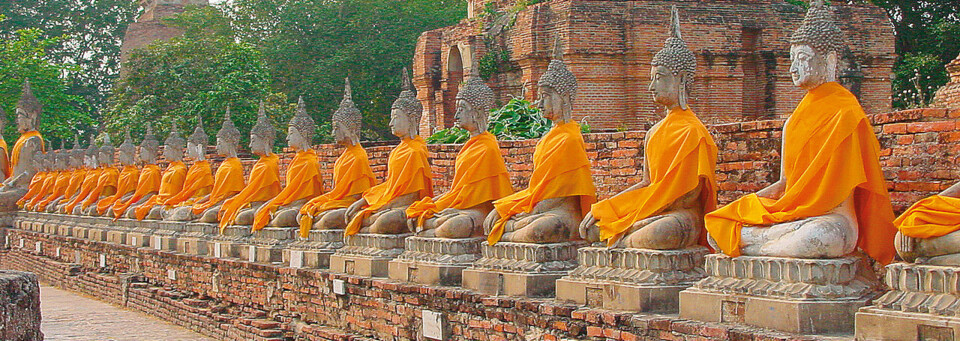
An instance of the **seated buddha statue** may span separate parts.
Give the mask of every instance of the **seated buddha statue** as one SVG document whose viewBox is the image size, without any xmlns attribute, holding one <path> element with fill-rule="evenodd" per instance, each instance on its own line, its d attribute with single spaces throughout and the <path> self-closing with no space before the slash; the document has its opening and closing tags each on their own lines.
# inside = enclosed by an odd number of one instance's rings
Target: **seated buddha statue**
<svg viewBox="0 0 960 341">
<path fill-rule="evenodd" d="M 211 165 L 206 158 L 206 148 L 209 138 L 203 129 L 201 120 L 198 116 L 196 128 L 187 140 L 186 153 L 187 158 L 192 159 L 193 163 L 188 170 L 180 192 L 161 202 L 161 216 L 163 220 L 172 221 L 187 221 L 196 219 L 192 212 L 194 204 L 205 198 L 212 192 L 214 181 Z"/>
<path fill-rule="evenodd" d="M 298 216 L 301 237 L 307 238 L 311 229 L 323 230 L 344 229 L 346 224 L 344 215 L 347 207 L 357 201 L 363 192 L 373 186 L 375 179 L 369 164 L 367 153 L 359 143 L 361 122 L 361 113 L 352 100 L 352 96 L 349 79 L 346 79 L 344 96 L 338 108 L 332 116 L 332 131 L 336 144 L 344 148 L 342 153 L 335 162 L 333 170 L 333 189 L 308 201 L 301 209 Z"/>
<path fill-rule="evenodd" d="M 303 204 L 323 192 L 323 186 L 317 154 L 311 145 L 316 131 L 316 125 L 313 119 L 307 114 L 303 100 L 299 98 L 296 115 L 289 121 L 287 138 L 288 146 L 296 151 L 296 155 L 288 166 L 285 179 L 287 184 L 277 195 L 258 209 L 254 216 L 252 227 L 253 231 L 258 231 L 267 226 L 274 227 L 298 227 L 297 216 Z"/>
<path fill-rule="evenodd" d="M 34 163 L 37 171 L 36 174 L 32 177 L 28 186 L 28 191 L 20 198 L 19 198 L 15 204 L 19 208 L 23 208 L 25 204 L 32 200 L 35 197 L 39 195 L 44 183 L 48 179 L 49 175 L 47 169 L 46 154 L 41 150 L 35 150 L 31 159 Z"/>
<path fill-rule="evenodd" d="M 10 176 L 0 184 L 0 211 L 11 211 L 18 208 L 17 203 L 28 192 L 28 187 L 34 179 L 34 175 L 39 171 L 39 166 L 33 158 L 38 151 L 42 153 L 45 149 L 43 140 L 38 130 L 40 116 L 42 112 L 42 106 L 32 92 L 29 81 L 25 81 L 16 110 L 16 120 L 18 131 L 21 134 L 10 153 Z"/>
<path fill-rule="evenodd" d="M 58 209 L 63 201 L 74 196 L 78 192 L 86 173 L 87 169 L 84 163 L 84 152 L 80 147 L 79 136 L 75 136 L 74 146 L 71 150 L 66 151 L 66 155 L 68 162 L 67 166 L 70 171 L 70 177 L 66 187 L 63 192 L 59 196 L 51 198 L 49 197 L 39 204 L 40 210 L 51 213 L 58 212 Z"/>
<path fill-rule="evenodd" d="M 496 137 L 486 130 L 490 111 L 494 105 L 494 93 L 474 71 L 456 95 L 457 110 L 455 116 L 457 126 L 469 132 L 470 138 L 462 147 L 455 160 L 454 176 L 450 190 L 436 198 L 426 197 L 412 204 L 406 211 L 409 228 L 420 237 L 465 238 L 482 236 L 483 231 L 482 224 L 485 218 L 494 208 L 493 201 L 514 193 Z"/>
<path fill-rule="evenodd" d="M 180 135 L 175 125 L 172 130 L 164 142 L 163 154 L 164 158 L 168 163 L 167 167 L 161 175 L 159 188 L 156 195 L 151 196 L 145 201 L 138 205 L 131 206 L 133 217 L 138 220 L 150 219 L 151 220 L 161 220 L 162 205 L 170 198 L 180 193 L 184 186 L 185 179 L 187 175 L 187 169 L 182 160 L 183 156 L 183 151 L 186 141 Z"/>
<path fill-rule="evenodd" d="M 84 163 L 88 170 L 84 175 L 84 177 L 76 194 L 62 205 L 60 209 L 63 214 L 79 214 L 79 207 L 82 203 L 96 187 L 99 178 L 103 171 L 100 167 L 98 159 L 99 150 L 95 142 L 95 135 L 90 135 L 90 143 L 84 153 Z"/>
<path fill-rule="evenodd" d="M 265 111 L 263 102 L 261 102 L 257 122 L 252 126 L 249 146 L 251 153 L 259 157 L 250 172 L 246 186 L 236 195 L 225 200 L 218 212 L 217 216 L 221 233 L 226 226 L 237 224 L 247 226 L 252 225 L 255 213 L 264 204 L 278 195 L 281 190 L 281 184 L 279 176 L 279 157 L 273 152 L 274 142 L 276 138 L 276 129 Z"/>
<path fill-rule="evenodd" d="M 894 254 L 892 246 L 896 230 L 893 225 L 893 213 L 879 161 L 880 144 L 856 97 L 836 81 L 838 54 L 843 47 L 842 32 L 834 21 L 832 11 L 819 0 L 813 2 L 799 28 L 791 37 L 791 75 L 795 85 L 805 90 L 806 94 L 784 125 L 782 136 L 781 166 L 780 179 L 770 186 L 741 198 L 706 215 L 705 224 L 715 248 L 732 257 L 741 255 L 817 259 L 844 257 L 859 248 L 882 264 L 891 261 Z"/>
<path fill-rule="evenodd" d="M 122 144 L 117 149 L 118 160 L 122 168 L 119 173 L 116 183 L 116 189 L 114 194 L 103 198 L 98 201 L 96 205 L 96 212 L 92 215 L 114 217 L 113 206 L 119 203 L 123 203 L 133 196 L 135 190 L 136 190 L 140 172 L 135 165 L 135 159 L 136 149 L 128 130 L 125 134 L 125 138 Z"/>
<path fill-rule="evenodd" d="M 63 178 L 63 175 L 60 169 L 61 163 L 57 161 L 60 157 L 57 150 L 52 150 L 45 153 L 41 162 L 42 166 L 41 168 L 44 172 L 44 179 L 37 192 L 30 199 L 25 201 L 22 208 L 28 211 L 33 211 L 34 206 L 36 205 L 54 191 L 58 180 Z"/>
<path fill-rule="evenodd" d="M 25 204 L 24 209 L 39 212 L 43 212 L 48 202 L 62 195 L 66 190 L 69 184 L 70 179 L 72 175 L 72 171 L 69 166 L 70 153 L 61 144 L 61 148 L 53 151 L 54 165 L 53 170 L 56 174 L 55 179 L 51 182 L 51 186 L 46 190 L 42 190 L 40 195 L 33 198 L 29 203 Z"/>
<path fill-rule="evenodd" d="M 111 143 L 108 135 L 104 134 L 104 144 L 99 148 L 97 158 L 101 171 L 96 185 L 81 205 L 81 214 L 91 216 L 97 215 L 97 203 L 102 200 L 107 199 L 113 196 L 117 193 L 119 176 L 119 171 L 114 164 L 114 157 L 116 150 Z"/>
<path fill-rule="evenodd" d="M 596 200 L 596 193 L 579 123 L 572 119 L 572 107 L 577 87 L 577 79 L 561 59 L 561 50 L 558 44 L 553 58 L 538 83 L 539 102 L 544 117 L 552 121 L 553 126 L 537 143 L 533 157 L 533 171 L 527 188 L 494 202 L 495 209 L 484 220 L 484 231 L 487 235 L 488 243 L 492 245 L 500 241 L 522 243 L 558 243 L 579 239 L 578 226 L 584 215 Z"/>
<path fill-rule="evenodd" d="M 230 118 L 230 110 L 228 106 L 221 128 L 216 135 L 216 152 L 224 158 L 216 170 L 214 177 L 214 184 L 211 193 L 199 200 L 192 207 L 190 216 L 204 223 L 217 223 L 219 210 L 225 200 L 232 197 L 238 193 L 245 187 L 244 178 L 244 169 L 237 155 L 238 146 L 240 142 L 240 132 Z"/>
<path fill-rule="evenodd" d="M 361 198 L 347 208 L 345 214 L 345 237 L 359 233 L 378 234 L 400 234 L 410 232 L 406 220 L 406 210 L 409 205 L 425 197 L 433 195 L 431 172 L 425 140 L 419 134 L 419 123 L 422 112 L 422 106 L 418 99 L 405 68 L 402 75 L 403 89 L 399 97 L 392 105 L 390 125 L 392 133 L 402 141 L 390 152 L 387 163 L 387 175 L 382 183 L 364 191 Z"/>
<path fill-rule="evenodd" d="M 685 248 L 706 240 L 703 225 L 704 213 L 715 210 L 717 184 L 714 176 L 718 150 L 709 132 L 689 107 L 689 85 L 693 82 L 696 69 L 696 56 L 688 48 L 681 35 L 677 7 L 672 7 L 670 36 L 651 62 L 651 83 L 649 87 L 656 103 L 665 107 L 664 118 L 651 127 L 645 136 L 643 146 L 644 155 L 641 181 L 608 199 L 597 202 L 581 223 L 580 236 L 591 242 L 604 241 L 611 246 L 631 248 L 667 250 Z"/>
<path fill-rule="evenodd" d="M 148 125 L 144 138 L 138 148 L 139 152 L 137 157 L 141 166 L 137 178 L 136 187 L 131 195 L 127 199 L 122 198 L 117 201 L 112 208 L 114 220 L 121 218 L 135 218 L 134 207 L 140 205 L 149 200 L 159 192 L 161 180 L 161 172 L 159 167 L 156 163 L 159 143 L 153 133 L 152 126 Z"/>
</svg>

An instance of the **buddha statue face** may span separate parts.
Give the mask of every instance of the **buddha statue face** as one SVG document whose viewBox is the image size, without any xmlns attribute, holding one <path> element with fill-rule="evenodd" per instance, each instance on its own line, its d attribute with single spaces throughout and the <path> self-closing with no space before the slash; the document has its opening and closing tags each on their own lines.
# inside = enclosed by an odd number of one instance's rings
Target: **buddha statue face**
<svg viewBox="0 0 960 341">
<path fill-rule="evenodd" d="M 288 128 L 287 141 L 289 147 L 297 151 L 301 151 L 306 150 L 310 148 L 310 144 L 303 136 L 298 129 L 292 126 Z"/>
<path fill-rule="evenodd" d="M 789 70 L 794 84 L 799 87 L 808 90 L 815 88 L 827 82 L 835 81 L 836 75 L 838 57 L 836 52 L 832 52 L 825 54 L 808 45 L 794 44 L 790 48 L 791 66 Z"/>
<path fill-rule="evenodd" d="M 156 148 L 146 148 L 142 147 L 138 147 L 139 152 L 138 155 L 139 160 L 145 164 L 152 164 L 156 163 L 157 156 L 157 152 Z"/>
<path fill-rule="evenodd" d="M 118 156 L 119 162 L 123 165 L 131 165 L 133 164 L 135 160 L 135 156 L 133 152 L 125 150 L 126 149 L 121 148 L 119 154 L 118 152 Z"/>
<path fill-rule="evenodd" d="M 249 147 L 251 152 L 256 155 L 261 156 L 269 155 L 272 151 L 272 141 L 268 141 L 266 138 L 256 134 L 252 134 L 250 140 Z"/>
<path fill-rule="evenodd" d="M 74 150 L 70 152 L 70 167 L 76 169 L 80 168 L 84 166 L 84 160 L 83 156 L 82 151 L 78 150 Z"/>
<path fill-rule="evenodd" d="M 18 128 L 18 132 L 22 134 L 27 132 L 36 130 L 35 127 L 34 120 L 29 113 L 17 107 L 16 112 L 16 120 Z"/>
<path fill-rule="evenodd" d="M 562 95 L 552 87 L 545 86 L 541 86 L 538 91 L 539 103 L 539 107 L 542 111 L 542 115 L 546 118 L 554 122 L 570 120 L 571 117 L 569 101 Z"/>
<path fill-rule="evenodd" d="M 666 107 L 668 110 L 680 106 L 682 98 L 681 93 L 684 91 L 683 86 L 685 74 L 681 73 L 678 74 L 673 72 L 664 66 L 653 66 L 651 69 L 651 82 L 649 88 L 653 95 L 655 102 Z"/>
<path fill-rule="evenodd" d="M 56 152 L 56 169 L 59 170 L 63 170 L 67 169 L 68 165 L 68 151 L 64 150 L 61 150 Z"/>
<path fill-rule="evenodd" d="M 217 142 L 216 149 L 218 154 L 222 156 L 228 157 L 232 157 L 236 156 L 237 152 L 237 142 L 228 140 L 228 139 L 222 137 L 218 137 Z"/>
<path fill-rule="evenodd" d="M 163 155 L 165 159 L 172 161 L 179 161 L 183 158 L 183 153 L 182 149 L 177 146 L 165 145 L 163 151 Z"/>
<path fill-rule="evenodd" d="M 345 146 L 355 145 L 355 144 L 359 143 L 359 137 L 355 134 L 349 129 L 343 126 L 344 123 L 335 121 L 333 125 L 332 132 L 335 140 L 338 145 Z"/>
<path fill-rule="evenodd" d="M 205 152 L 204 154 L 205 145 L 192 142 L 187 142 L 186 155 L 187 157 L 197 161 L 204 160 Z"/>
<path fill-rule="evenodd" d="M 400 107 L 394 105 L 391 111 L 391 118 L 389 125 L 393 134 L 402 139 L 412 138 L 416 136 L 415 132 L 416 128 L 410 121 L 410 116 Z"/>
<path fill-rule="evenodd" d="M 485 122 L 480 122 L 479 118 L 480 114 L 469 102 L 463 99 L 457 99 L 457 110 L 455 114 L 456 126 L 466 130 L 471 133 L 475 134 L 485 129 L 485 127 L 481 128 L 481 126 L 485 126 Z"/>
</svg>

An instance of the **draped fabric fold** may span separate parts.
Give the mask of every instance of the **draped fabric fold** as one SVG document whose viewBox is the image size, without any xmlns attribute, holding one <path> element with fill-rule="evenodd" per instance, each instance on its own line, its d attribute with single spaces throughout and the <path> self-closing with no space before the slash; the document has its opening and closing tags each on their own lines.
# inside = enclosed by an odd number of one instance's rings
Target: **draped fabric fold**
<svg viewBox="0 0 960 341">
<path fill-rule="evenodd" d="M 116 187 L 116 192 L 114 195 L 101 199 L 97 204 L 97 214 L 102 215 L 116 203 L 122 199 L 126 195 L 136 190 L 140 171 L 133 165 L 125 165 L 119 175 Z"/>
<path fill-rule="evenodd" d="M 225 227 L 233 224 L 240 210 L 246 208 L 253 202 L 260 202 L 269 200 L 277 196 L 281 189 L 281 185 L 279 175 L 279 157 L 272 153 L 268 155 L 260 157 L 251 170 L 247 184 L 238 194 L 226 200 L 223 204 L 218 212 L 219 227 L 221 234 Z"/>
<path fill-rule="evenodd" d="M 610 246 L 621 238 L 623 234 L 639 221 L 661 213 L 665 208 L 704 183 L 701 193 L 702 212 L 706 213 L 715 210 L 717 205 L 715 172 L 718 149 L 713 139 L 705 127 L 692 111 L 677 108 L 670 111 L 661 122 L 652 136 L 648 137 L 644 150 L 644 158 L 650 183 L 645 187 L 635 189 L 598 202 L 592 206 L 591 210 L 599 228 L 601 240 L 606 240 Z M 706 233 L 701 233 L 701 245 L 706 245 Z"/>
<path fill-rule="evenodd" d="M 160 181 L 158 193 L 150 198 L 135 209 L 135 215 L 137 220 L 143 220 L 150 212 L 154 206 L 159 205 L 180 192 L 183 188 L 187 172 L 186 167 L 183 162 L 176 161 L 170 163 L 162 175 Z"/>
<path fill-rule="evenodd" d="M 188 205 L 192 206 L 200 197 L 209 193 L 214 185 L 214 179 L 209 161 L 205 160 L 201 160 L 194 163 L 189 169 L 183 182 L 183 186 L 180 192 L 167 199 L 161 203 L 167 208 Z"/>
<path fill-rule="evenodd" d="M 121 218 L 130 206 L 138 202 L 150 193 L 159 191 L 161 180 L 161 172 L 158 165 L 154 164 L 144 165 L 140 171 L 137 180 L 137 184 L 133 194 L 129 199 L 124 202 L 115 204 L 113 208 L 115 220 Z"/>
<path fill-rule="evenodd" d="M 31 205 L 33 210 L 40 210 L 47 206 L 51 202 L 55 199 L 65 194 L 75 171 L 65 171 L 60 171 L 52 191 L 41 200 Z"/>
<path fill-rule="evenodd" d="M 334 187 L 331 191 L 313 198 L 301 207 L 299 224 L 301 237 L 307 238 L 314 221 L 314 217 L 318 214 L 333 209 L 347 207 L 355 201 L 347 198 L 359 194 L 373 186 L 375 179 L 369 164 L 367 153 L 360 144 L 356 144 L 346 148 L 336 161 L 333 170 L 333 181 Z"/>
<path fill-rule="evenodd" d="M 0 182 L 4 181 L 11 176 L 12 168 L 12 163 L 8 160 L 7 165 L 3 170 L 5 174 L 0 178 Z M 7 142 L 0 136 L 0 149 L 2 149 L 3 155 L 10 155 L 9 150 L 10 152 Z"/>
<path fill-rule="evenodd" d="M 280 207 L 302 199 L 311 198 L 322 193 L 323 187 L 318 158 L 314 150 L 311 149 L 298 152 L 288 167 L 286 174 L 286 185 L 279 194 L 261 207 L 255 216 L 254 223 L 252 227 L 253 231 L 258 231 L 265 227 L 271 220 L 275 211 Z"/>
<path fill-rule="evenodd" d="M 494 135 L 488 132 L 484 132 L 470 138 L 462 147 L 455 160 L 454 178 L 449 191 L 437 198 L 427 197 L 414 203 L 407 208 L 406 212 L 407 218 L 416 218 L 418 226 L 422 227 L 425 220 L 430 218 L 440 211 L 449 208 L 464 210 L 489 201 L 493 201 L 514 193 L 501 151 Z"/>
<path fill-rule="evenodd" d="M 29 139 L 33 137 L 36 137 L 40 139 L 41 147 L 41 151 L 45 151 L 45 144 L 43 139 L 41 135 L 38 131 L 30 131 L 22 134 L 15 143 L 14 147 L 11 153 L 10 165 L 11 169 L 15 169 L 19 163 L 21 156 L 21 152 L 22 148 Z"/>
<path fill-rule="evenodd" d="M 49 172 L 42 185 L 38 193 L 29 201 L 24 205 L 25 208 L 32 209 L 41 201 L 51 194 L 52 194 L 56 186 L 58 179 L 62 178 L 63 172 L 56 171 L 58 172 Z"/>
<path fill-rule="evenodd" d="M 363 198 L 367 201 L 367 206 L 356 214 L 347 225 L 345 232 L 346 236 L 354 235 L 360 231 L 363 220 L 373 213 L 390 203 L 393 199 L 410 193 L 419 192 L 421 197 L 433 196 L 432 175 L 428 159 L 428 152 L 425 140 L 418 135 L 415 139 L 404 139 L 390 153 L 387 164 L 387 176 L 384 182 L 363 192 Z"/>
<path fill-rule="evenodd" d="M 63 195 L 63 200 L 67 200 L 74 197 L 78 192 L 86 176 L 86 174 L 89 170 L 85 167 L 76 170 L 72 172 L 71 178 L 65 191 Z"/>
<path fill-rule="evenodd" d="M 752 193 L 706 215 L 706 228 L 724 253 L 734 257 L 740 255 L 741 230 L 744 225 L 760 227 L 828 214 L 852 195 L 859 228 L 858 246 L 871 257 L 884 264 L 891 262 L 895 253 L 893 242 L 896 230 L 893 224 L 894 216 L 879 161 L 880 144 L 856 97 L 837 82 L 829 82 L 809 91 L 789 119 L 784 129 L 783 174 L 786 184 L 783 195 L 778 199 L 763 198 Z"/>
<path fill-rule="evenodd" d="M 107 166 L 102 171 L 97 181 L 97 184 L 84 201 L 81 206 L 81 209 L 84 210 L 98 202 L 104 194 L 105 190 L 112 187 L 116 191 L 119 175 L 119 170 L 111 166 Z"/>
<path fill-rule="evenodd" d="M 579 123 L 572 121 L 555 126 L 541 138 L 535 149 L 533 159 L 533 171 L 527 188 L 496 201 L 494 205 L 500 217 L 494 225 L 487 239 L 490 245 L 496 244 L 502 237 L 506 222 L 514 215 L 531 212 L 538 203 L 544 200 L 555 198 L 578 196 L 580 200 L 581 212 L 587 212 L 596 200 L 596 189 L 593 183 L 591 172 Z"/>
<path fill-rule="evenodd" d="M 208 209 L 218 204 L 240 192 L 244 187 L 244 179 L 243 166 L 239 159 L 235 157 L 231 157 L 226 159 L 219 165 L 215 174 L 213 188 L 207 201 L 193 205 L 192 212 L 195 215 L 199 215 Z"/>
<path fill-rule="evenodd" d="M 44 182 L 50 174 L 46 171 L 37 172 L 32 178 L 28 186 L 28 191 L 17 202 L 17 206 L 22 209 L 24 205 L 38 195 L 42 187 Z"/>
<path fill-rule="evenodd" d="M 918 201 L 897 218 L 894 223 L 903 235 L 914 238 L 925 239 L 944 236 L 960 229 L 960 198 L 949 197 L 940 195 L 935 195 Z"/>
<path fill-rule="evenodd" d="M 101 174 L 102 174 L 103 170 L 102 168 L 95 168 L 86 172 L 83 181 L 80 186 L 79 192 L 62 208 L 62 213 L 71 214 L 75 207 L 83 202 L 96 187 Z"/>
</svg>

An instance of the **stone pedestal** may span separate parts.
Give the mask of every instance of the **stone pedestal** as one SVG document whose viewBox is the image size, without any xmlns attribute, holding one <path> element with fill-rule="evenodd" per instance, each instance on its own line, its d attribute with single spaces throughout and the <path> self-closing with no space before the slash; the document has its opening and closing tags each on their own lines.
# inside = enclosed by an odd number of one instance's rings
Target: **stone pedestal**
<svg viewBox="0 0 960 341">
<path fill-rule="evenodd" d="M 249 246 L 247 242 L 251 235 L 251 226 L 232 225 L 234 226 L 226 226 L 223 230 L 222 234 L 212 236 L 208 246 L 209 255 L 214 257 L 223 258 L 241 258 L 240 252 L 242 248 L 249 250 Z"/>
<path fill-rule="evenodd" d="M 737 258 L 714 254 L 706 257 L 705 269 L 707 277 L 680 293 L 680 317 L 707 322 L 730 322 L 801 334 L 821 334 L 852 331 L 854 327 L 854 315 L 859 308 L 864 306 L 878 294 L 879 283 L 861 257 L 851 257 L 821 260 L 742 256 Z"/>
<path fill-rule="evenodd" d="M 176 240 L 176 250 L 181 253 L 204 256 L 209 254 L 209 241 L 211 236 L 218 233 L 218 225 L 207 223 L 186 223 L 183 231 Z"/>
<path fill-rule="evenodd" d="M 157 223 L 154 221 L 140 221 L 133 219 L 122 218 L 117 220 L 117 223 L 123 224 L 129 227 L 124 236 L 126 245 L 137 247 L 151 247 L 153 233 L 157 228 Z"/>
<path fill-rule="evenodd" d="M 705 256 L 709 253 L 707 247 L 696 246 L 678 250 L 655 250 L 620 248 L 614 249 L 603 247 L 587 247 L 579 249 L 578 256 L 579 266 L 556 283 L 557 299 L 606 309 L 645 312 L 676 312 L 679 307 L 679 292 L 689 287 L 704 277 L 703 265 Z"/>
<path fill-rule="evenodd" d="M 581 241 L 574 242 L 539 244 L 500 242 L 494 245 L 482 244 L 482 257 L 471 267 L 464 270 L 462 274 L 462 287 L 487 294 L 534 297 L 547 297 L 554 296 L 556 281 L 577 266 L 577 250 L 588 243 Z"/>
<path fill-rule="evenodd" d="M 343 237 L 344 230 L 311 230 L 307 239 L 299 239 L 288 244 L 286 248 L 282 250 L 282 256 L 283 262 L 291 267 L 300 268 L 329 268 L 330 264 L 330 256 L 335 252 L 344 246 Z"/>
<path fill-rule="evenodd" d="M 294 227 L 266 227 L 259 231 L 253 233 L 247 241 L 247 245 L 236 248 L 239 258 L 252 262 L 269 263 L 278 263 L 283 261 L 283 250 L 287 245 L 295 240 L 298 229 Z"/>
<path fill-rule="evenodd" d="M 862 308 L 856 314 L 856 340 L 960 340 L 960 267 L 951 267 L 896 263 L 887 266 L 884 281 L 891 290 L 874 301 L 874 305 Z"/>
<path fill-rule="evenodd" d="M 481 243 L 486 239 L 481 237 L 477 238 L 452 239 L 446 238 L 429 238 L 410 236 L 405 241 L 405 251 L 395 259 L 389 262 L 389 278 L 398 280 L 430 285 L 460 286 L 463 270 L 471 265 L 481 257 Z"/>
<path fill-rule="evenodd" d="M 396 235 L 360 234 L 344 237 L 345 246 L 330 256 L 330 270 L 336 272 L 367 277 L 388 277 L 388 263 L 404 252 L 404 240 L 413 235 L 408 233 Z"/>
<path fill-rule="evenodd" d="M 150 247 L 158 250 L 171 251 L 177 251 L 177 241 L 178 239 L 185 229 L 186 224 L 182 222 L 162 221 L 155 221 L 156 231 L 155 229 L 150 237 Z"/>
</svg>

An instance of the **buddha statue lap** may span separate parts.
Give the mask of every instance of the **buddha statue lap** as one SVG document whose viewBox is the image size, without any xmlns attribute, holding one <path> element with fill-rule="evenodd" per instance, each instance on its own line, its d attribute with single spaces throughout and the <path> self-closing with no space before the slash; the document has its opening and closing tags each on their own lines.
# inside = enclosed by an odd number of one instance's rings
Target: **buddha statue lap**
<svg viewBox="0 0 960 341">
<path fill-rule="evenodd" d="M 24 209 L 37 212 L 43 212 L 48 203 L 54 199 L 63 195 L 67 188 L 72 175 L 72 171 L 69 167 L 70 152 L 62 147 L 60 149 L 53 151 L 54 163 L 53 169 L 57 175 L 50 188 L 39 196 L 36 197 L 25 205 Z"/>
<path fill-rule="evenodd" d="M 943 266 L 960 266 L 960 233 L 956 232 L 960 229 L 960 182 L 950 187 L 936 195 L 922 199 L 913 205 L 894 221 L 899 230 L 896 236 L 894 245 L 897 252 L 904 261 L 920 264 Z"/>
<path fill-rule="evenodd" d="M 187 141 L 186 156 L 194 162 L 187 171 L 180 192 L 161 202 L 162 206 L 158 208 L 162 219 L 168 221 L 190 221 L 196 218 L 193 212 L 193 205 L 205 199 L 212 192 L 214 181 L 211 165 L 206 158 L 206 146 L 209 138 L 203 129 L 201 120 L 198 116 L 197 126 Z"/>
<path fill-rule="evenodd" d="M 141 143 L 138 147 L 139 152 L 137 155 L 138 162 L 142 165 L 137 177 L 136 187 L 131 195 L 127 198 L 122 198 L 113 206 L 111 210 L 115 219 L 124 218 L 135 218 L 134 208 L 146 202 L 155 196 L 159 191 L 162 174 L 159 167 L 156 163 L 159 144 L 153 132 L 152 126 L 148 125 L 147 130 Z"/>
<path fill-rule="evenodd" d="M 42 175 L 42 181 L 38 184 L 36 192 L 24 197 L 24 201 L 21 206 L 25 210 L 32 211 L 35 205 L 53 191 L 57 180 L 61 174 L 58 168 L 56 151 L 48 151 L 41 157 L 40 161 L 42 173 L 37 173 Z"/>
<path fill-rule="evenodd" d="M 65 214 L 79 214 L 79 207 L 95 188 L 99 179 L 102 170 L 99 166 L 98 158 L 99 150 L 95 143 L 95 135 L 91 135 L 89 144 L 87 148 L 84 152 L 84 163 L 87 169 L 79 188 L 75 195 L 68 200 L 65 200 L 59 210 Z"/>
<path fill-rule="evenodd" d="M 12 211 L 17 209 L 17 203 L 27 192 L 32 179 L 39 170 L 39 166 L 32 157 L 44 151 L 44 142 L 38 130 L 40 116 L 42 112 L 42 106 L 32 92 L 29 81 L 25 81 L 20 99 L 17 104 L 16 115 L 16 121 L 20 135 L 10 153 L 10 177 L 3 181 L 0 191 L 0 211 Z"/>
<path fill-rule="evenodd" d="M 250 151 L 259 158 L 251 170 L 247 184 L 237 195 L 226 200 L 218 211 L 217 216 L 221 233 L 226 226 L 237 224 L 248 226 L 253 224 L 254 216 L 259 208 L 279 194 L 281 190 L 281 185 L 279 175 L 279 158 L 273 151 L 273 144 L 276 138 L 276 129 L 266 114 L 263 103 L 261 101 L 257 121 L 251 130 L 250 143 Z"/>
</svg>

